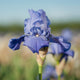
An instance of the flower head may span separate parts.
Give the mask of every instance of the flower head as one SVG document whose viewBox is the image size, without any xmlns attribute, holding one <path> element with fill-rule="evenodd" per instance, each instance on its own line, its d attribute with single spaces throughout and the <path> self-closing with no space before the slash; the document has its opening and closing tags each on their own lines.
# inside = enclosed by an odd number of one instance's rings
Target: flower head
<svg viewBox="0 0 80 80">
<path fill-rule="evenodd" d="M 71 46 L 71 43 L 65 40 L 62 36 L 56 37 L 52 36 L 54 37 L 50 38 L 51 39 L 51 43 L 49 45 L 48 53 L 50 53 L 54 55 L 58 55 L 58 57 L 61 53 L 62 55 L 59 61 L 61 61 L 64 57 L 67 62 L 68 56 L 70 56 L 74 57 L 74 51 L 70 50 Z"/>
<path fill-rule="evenodd" d="M 29 10 L 30 18 L 26 19 L 25 18 L 24 25 L 24 35 L 23 39 L 25 39 L 23 41 L 25 46 L 27 46 L 34 54 L 35 52 L 39 53 L 39 49 L 41 49 L 43 47 L 48 47 L 49 43 L 48 39 L 47 38 L 49 37 L 50 33 L 50 26 L 49 28 L 50 22 L 47 16 L 46 15 L 46 14 L 42 9 L 37 11 L 31 10 Z M 22 43 L 21 39 L 19 39 L 13 38 L 15 39 L 11 39 L 9 43 L 9 47 L 14 50 L 18 50 L 20 47 L 21 41 Z"/>
</svg>

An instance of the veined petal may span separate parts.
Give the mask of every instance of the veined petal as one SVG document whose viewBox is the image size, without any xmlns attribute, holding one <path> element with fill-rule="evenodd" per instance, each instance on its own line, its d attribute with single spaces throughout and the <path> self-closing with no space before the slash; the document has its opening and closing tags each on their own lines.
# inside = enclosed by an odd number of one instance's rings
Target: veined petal
<svg viewBox="0 0 80 80">
<path fill-rule="evenodd" d="M 29 19 L 25 19 L 24 27 L 25 25 L 24 30 L 24 32 L 25 34 L 30 33 L 31 35 L 35 33 L 33 33 L 35 30 L 32 32 L 31 30 L 34 26 L 36 28 L 37 27 L 41 29 L 39 32 L 40 36 L 43 31 L 48 31 L 45 33 L 49 32 L 50 34 L 50 30 L 51 31 L 49 26 L 50 24 L 50 22 L 47 16 L 46 17 L 46 13 L 42 10 L 35 11 L 33 10 L 29 10 L 30 18 Z"/>
</svg>

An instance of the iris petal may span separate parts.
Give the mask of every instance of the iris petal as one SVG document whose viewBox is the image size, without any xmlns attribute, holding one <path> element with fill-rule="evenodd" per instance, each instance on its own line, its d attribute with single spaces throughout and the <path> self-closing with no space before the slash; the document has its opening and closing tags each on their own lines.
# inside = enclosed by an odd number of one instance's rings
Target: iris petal
<svg viewBox="0 0 80 80">
<path fill-rule="evenodd" d="M 73 50 L 69 50 L 64 53 L 70 56 L 74 57 L 74 51 Z"/>
<path fill-rule="evenodd" d="M 25 37 L 24 41 L 24 45 L 27 46 L 33 53 L 37 52 L 35 53 L 39 53 L 39 49 L 43 47 L 48 47 L 49 46 L 49 42 L 44 35 L 42 38 L 41 36 L 37 37 L 33 36 L 29 37 L 31 36 L 27 37 Z"/>
<path fill-rule="evenodd" d="M 18 39 L 14 38 L 10 40 L 8 45 L 10 49 L 11 48 L 13 50 L 18 50 L 20 47 L 21 42 L 25 41 L 24 40 L 24 35 L 19 38 Z"/>
<path fill-rule="evenodd" d="M 50 30 L 51 32 L 49 25 L 50 25 L 50 21 L 46 15 L 46 13 L 41 9 L 37 11 L 31 10 L 29 10 L 30 18 L 29 19 L 25 19 L 24 26 L 25 24 L 24 31 L 25 34 L 30 33 L 30 34 L 35 36 L 35 32 L 36 34 L 38 31 L 39 35 L 44 34 L 41 32 L 45 31 L 47 33 L 48 32 L 50 34 Z M 32 32 L 31 28 L 32 30 L 34 26 L 36 29 L 36 27 L 39 28 L 41 29 L 35 30 L 35 28 Z M 47 36 L 45 37 L 50 36 L 48 34 L 46 34 Z"/>
</svg>

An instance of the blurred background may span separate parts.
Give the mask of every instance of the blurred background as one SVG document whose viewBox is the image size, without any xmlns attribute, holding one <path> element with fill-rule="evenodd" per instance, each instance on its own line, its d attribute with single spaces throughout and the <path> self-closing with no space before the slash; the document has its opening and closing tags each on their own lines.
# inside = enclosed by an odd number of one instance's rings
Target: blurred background
<svg viewBox="0 0 80 80">
<path fill-rule="evenodd" d="M 66 65 L 65 70 L 64 80 L 80 80 L 80 45 L 80 0 L 38 0 L 18 0 L 0 0 L 0 80 L 36 80 L 36 77 L 38 73 L 38 67 L 35 58 L 36 57 L 28 48 L 21 45 L 21 48 L 17 51 L 13 51 L 8 48 L 8 43 L 10 39 L 16 37 L 16 38 L 19 37 L 24 34 L 24 19 L 30 17 L 28 11 L 30 9 L 36 10 L 41 9 L 43 9 L 45 11 L 51 22 L 50 28 L 51 26 L 51 31 L 55 36 L 59 36 L 60 35 L 62 30 L 67 28 L 71 30 L 73 34 L 71 44 L 72 42 L 72 47 L 71 47 L 75 52 L 75 57 L 72 59 L 71 57 L 68 61 Z"/>
</svg>

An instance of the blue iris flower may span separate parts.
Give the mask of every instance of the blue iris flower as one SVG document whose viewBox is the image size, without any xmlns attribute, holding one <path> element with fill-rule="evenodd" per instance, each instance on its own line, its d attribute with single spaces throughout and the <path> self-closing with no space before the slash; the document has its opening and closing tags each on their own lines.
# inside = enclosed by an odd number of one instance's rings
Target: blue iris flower
<svg viewBox="0 0 80 80">
<path fill-rule="evenodd" d="M 21 42 L 24 42 L 24 46 L 27 46 L 34 54 L 35 52 L 39 53 L 39 49 L 43 47 L 46 47 L 47 46 L 48 48 L 49 44 L 49 40 L 47 39 L 49 36 L 51 31 L 49 25 L 50 25 L 50 21 L 46 15 L 46 13 L 41 9 L 37 11 L 31 10 L 29 10 L 30 18 L 26 19 L 25 18 L 24 25 L 24 33 L 23 37 L 21 36 L 20 38 L 16 39 L 17 38 L 12 39 L 9 41 L 9 45 L 8 46 L 13 50 L 18 50 L 20 47 Z M 35 36 L 38 35 L 38 37 Z"/>
<path fill-rule="evenodd" d="M 42 48 L 42 46 L 48 46 L 49 44 L 49 42 L 53 42 L 55 46 L 57 43 L 60 51 L 57 52 L 61 52 L 68 51 L 70 49 L 71 45 L 71 43 L 65 40 L 66 39 L 62 36 L 58 37 L 56 37 L 51 34 L 51 30 L 49 26 L 50 25 L 50 21 L 46 15 L 46 13 L 41 9 L 37 11 L 31 10 L 29 10 L 30 18 L 26 19 L 25 18 L 24 25 L 24 35 L 17 39 L 15 38 L 10 40 L 9 43 L 9 47 L 13 50 L 18 50 L 20 47 L 21 42 L 24 42 L 24 45 L 29 47 L 33 53 L 37 52 L 38 53 L 40 48 Z M 37 38 L 36 35 L 39 35 Z M 35 45 L 34 43 L 35 41 Z M 36 48 L 37 47 L 39 48 Z"/>
<path fill-rule="evenodd" d="M 61 61 L 64 57 L 66 61 L 68 60 L 68 56 L 70 56 L 74 57 L 74 51 L 69 49 L 72 47 L 71 46 L 71 43 L 69 41 L 71 40 L 70 36 L 68 36 L 70 32 L 68 30 L 68 33 L 66 29 L 64 32 L 64 35 L 62 35 L 58 37 L 56 37 L 51 34 L 51 36 L 49 38 L 50 42 L 49 46 L 48 53 L 50 53 L 54 55 L 59 54 L 57 55 L 62 54 L 63 54 L 60 60 Z M 66 35 L 65 37 L 63 36 Z M 63 33 L 63 32 L 62 31 L 62 33 Z"/>
</svg>

